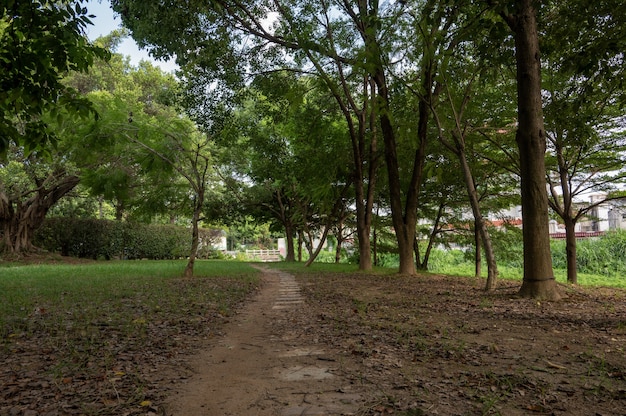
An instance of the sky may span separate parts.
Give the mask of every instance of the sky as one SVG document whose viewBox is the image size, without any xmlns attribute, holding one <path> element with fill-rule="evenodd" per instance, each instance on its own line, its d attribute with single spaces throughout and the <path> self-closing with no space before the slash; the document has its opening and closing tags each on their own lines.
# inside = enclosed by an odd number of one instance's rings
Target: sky
<svg viewBox="0 0 626 416">
<path fill-rule="evenodd" d="M 113 30 L 121 26 L 121 18 L 115 14 L 111 8 L 109 0 L 89 0 L 83 4 L 88 10 L 88 14 L 97 16 L 91 19 L 93 25 L 88 25 L 87 32 L 89 39 L 93 40 L 100 36 L 109 34 Z M 125 39 L 116 52 L 128 56 L 129 56 L 133 65 L 137 65 L 142 60 L 147 60 L 152 62 L 160 67 L 166 72 L 172 72 L 177 68 L 174 61 L 162 62 L 164 61 L 157 61 L 150 57 L 146 50 L 140 50 L 131 37 Z"/>
</svg>

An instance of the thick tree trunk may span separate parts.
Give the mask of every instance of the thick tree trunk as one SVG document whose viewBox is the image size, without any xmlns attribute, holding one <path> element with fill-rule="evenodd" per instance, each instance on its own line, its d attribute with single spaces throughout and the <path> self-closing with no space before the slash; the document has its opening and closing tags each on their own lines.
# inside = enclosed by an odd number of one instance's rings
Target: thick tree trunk
<svg viewBox="0 0 626 416">
<path fill-rule="evenodd" d="M 370 230 L 370 225 L 364 222 L 357 226 L 357 235 L 359 254 L 359 270 L 368 271 L 372 269 L 372 256 L 371 251 Z"/>
<path fill-rule="evenodd" d="M 513 16 L 505 16 L 506 21 L 515 33 L 518 103 L 518 127 L 516 139 L 520 155 L 524 256 L 524 276 L 522 285 L 519 291 L 520 296 L 540 299 L 555 300 L 560 298 L 553 273 L 549 237 L 549 225 L 545 162 L 546 141 L 542 109 L 539 39 L 533 0 L 517 0 L 517 14 Z"/>
<path fill-rule="evenodd" d="M 293 227 L 289 224 L 284 224 L 286 236 L 286 254 L 285 261 L 290 262 L 295 262 L 295 251 L 294 236 L 294 232 Z"/>
<path fill-rule="evenodd" d="M 6 194 L 0 192 L 0 230 L 2 230 L 2 249 L 12 254 L 22 254 L 33 250 L 32 238 L 35 232 L 42 224 L 48 211 L 64 196 L 72 190 L 81 180 L 75 175 L 66 176 L 65 171 L 58 171 L 47 178 L 37 190 L 33 192 L 31 197 L 23 201 L 19 196 L 14 199 L 9 198 Z"/>
<path fill-rule="evenodd" d="M 396 141 L 392 123 L 389 114 L 390 109 L 386 81 L 382 68 L 375 76 L 378 92 L 381 130 L 385 145 L 385 157 L 387 168 L 392 221 L 394 228 L 398 245 L 399 261 L 399 274 L 416 275 L 416 269 L 413 257 L 416 223 L 416 210 L 417 192 L 410 190 L 407 195 L 405 208 L 403 207 Z"/>
</svg>

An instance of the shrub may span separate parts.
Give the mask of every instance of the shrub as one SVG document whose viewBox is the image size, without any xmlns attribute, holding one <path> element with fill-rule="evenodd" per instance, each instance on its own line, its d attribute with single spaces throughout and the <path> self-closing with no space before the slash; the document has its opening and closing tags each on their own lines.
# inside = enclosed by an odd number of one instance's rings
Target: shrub
<svg viewBox="0 0 626 416">
<path fill-rule="evenodd" d="M 60 218 L 51 218 L 46 220 L 35 236 L 34 244 L 43 249 L 53 252 L 58 252 L 65 256 L 99 259 L 170 259 L 184 257 L 188 255 L 190 244 L 190 232 L 187 228 L 168 225 L 148 225 L 132 223 L 90 219 Z"/>
</svg>

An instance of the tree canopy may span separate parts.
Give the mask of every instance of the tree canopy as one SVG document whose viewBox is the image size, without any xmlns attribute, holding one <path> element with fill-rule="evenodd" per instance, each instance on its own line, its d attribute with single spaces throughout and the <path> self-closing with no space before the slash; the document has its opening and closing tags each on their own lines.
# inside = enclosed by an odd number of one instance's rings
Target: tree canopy
<svg viewBox="0 0 626 416">
<path fill-rule="evenodd" d="M 27 111 L 22 103 L 7 122 L 21 136 L 4 140 L 22 147 L 26 154 L 53 137 L 50 129 L 24 139 L 28 123 L 45 128 L 47 119 L 62 122 L 66 114 L 99 110 L 102 119 L 84 137 L 90 149 L 111 145 L 111 153 L 83 178 L 95 192 L 116 200 L 121 210 L 151 198 L 134 186 L 171 183 L 172 187 L 154 186 L 156 198 L 174 205 L 185 199 L 185 186 L 195 198 L 186 214 L 194 219 L 222 212 L 235 223 L 245 221 L 253 211 L 282 228 L 289 239 L 298 238 L 315 257 L 312 241 L 336 229 L 353 214 L 360 269 L 371 269 L 372 225 L 390 224 L 396 239 L 400 273 L 410 274 L 427 265 L 428 254 L 419 243 L 427 234 L 430 248 L 447 229 L 473 230 L 477 268 L 484 250 L 489 272 L 488 290 L 495 289 L 496 266 L 490 240 L 491 219 L 514 200 L 521 202 L 524 227 L 524 280 L 521 295 L 558 299 L 554 283 L 549 242 L 549 207 L 570 227 L 591 209 L 574 210 L 574 196 L 590 188 L 608 193 L 605 200 L 622 197 L 616 183 L 622 180 L 623 138 L 625 6 L 616 0 L 601 2 L 578 0 L 539 2 L 528 0 L 483 2 L 430 0 L 388 2 L 327 0 L 233 2 L 112 0 L 113 6 L 134 38 L 156 57 L 175 57 L 180 67 L 177 80 L 164 78 L 146 64 L 122 77 L 98 64 L 88 76 L 84 71 L 100 53 L 100 46 L 117 42 L 113 35 L 94 47 L 83 39 L 67 56 L 66 70 L 74 70 L 62 90 L 74 99 L 61 99 Z M 14 16 L 35 14 L 65 16 L 61 26 L 78 36 L 89 18 L 80 3 L 59 1 L 30 8 L 9 3 Z M 3 17 L 1 35 L 20 40 L 20 19 Z M 124 72 L 124 60 L 115 56 L 109 67 Z M 36 51 L 36 44 L 23 43 L 13 50 Z M 204 207 L 206 191 L 212 189 L 216 198 Z M 175 171 L 179 180 L 164 180 Z M 233 190 L 226 195 L 217 189 L 223 187 Z"/>
<path fill-rule="evenodd" d="M 27 151 L 47 149 L 47 144 L 56 144 L 56 136 L 43 118 L 48 112 L 54 120 L 70 116 L 89 117 L 94 112 L 88 101 L 74 90 L 62 83 L 63 77 L 70 71 L 86 72 L 96 58 L 106 59 L 108 55 L 106 49 L 92 45 L 85 36 L 85 28 L 91 23 L 87 9 L 78 2 L 67 0 L 43 1 L 25 1 L 12 0 L 3 2 L 0 8 L 0 93 L 0 155 L 5 153 L 11 143 L 24 147 Z"/>
</svg>

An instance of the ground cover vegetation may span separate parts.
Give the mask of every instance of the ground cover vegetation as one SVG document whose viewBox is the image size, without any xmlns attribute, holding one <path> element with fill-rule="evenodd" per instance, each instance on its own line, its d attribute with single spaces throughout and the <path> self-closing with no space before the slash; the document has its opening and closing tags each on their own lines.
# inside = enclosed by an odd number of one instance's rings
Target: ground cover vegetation
<svg viewBox="0 0 626 416">
<path fill-rule="evenodd" d="M 332 359 L 342 363 L 342 375 L 370 393 L 371 401 L 356 414 L 369 415 L 512 415 L 551 414 L 556 415 L 621 414 L 626 403 L 626 357 L 624 353 L 626 292 L 622 289 L 585 288 L 578 286 L 563 286 L 566 298 L 558 302 L 542 302 L 516 297 L 517 283 L 503 280 L 495 292 L 484 292 L 482 280 L 423 273 L 414 277 L 400 276 L 387 269 L 375 269 L 373 273 L 356 272 L 320 264 L 308 269 L 282 263 L 275 266 L 285 268 L 297 276 L 307 300 L 302 312 L 294 312 L 291 318 L 296 324 L 289 327 L 310 345 L 318 345 L 326 351 L 333 351 Z"/>
<path fill-rule="evenodd" d="M 300 263 L 281 262 L 270 265 L 295 274 L 306 300 L 302 307 L 291 312 L 290 319 L 273 323 L 311 344 L 324 347 L 324 359 L 342 362 L 340 375 L 370 394 L 367 405 L 354 411 L 362 415 L 473 414 L 619 414 L 626 401 L 625 320 L 625 290 L 563 285 L 566 298 L 558 302 L 539 302 L 516 297 L 517 282 L 502 280 L 497 292 L 484 293 L 482 279 L 428 274 L 409 277 L 397 275 L 394 268 L 377 268 L 367 273 L 358 270 L 356 265 L 315 263 L 309 268 Z M 193 370 L 188 367 L 191 355 L 220 338 L 222 328 L 239 304 L 259 287 L 259 272 L 246 262 L 201 261 L 196 264 L 197 276 L 190 280 L 179 276 L 186 261 L 70 261 L 65 257 L 40 258 L 43 264 L 16 263 L 2 268 L 0 299 L 1 359 L 5 364 L 0 372 L 1 414 L 167 414 L 168 398 Z"/>
<path fill-rule="evenodd" d="M 159 414 L 169 386 L 180 380 L 179 366 L 185 366 L 185 357 L 195 351 L 203 340 L 218 335 L 223 324 L 238 306 L 259 285 L 258 272 L 244 262 L 201 261 L 196 266 L 197 277 L 193 279 L 180 279 L 180 273 L 185 261 L 136 261 L 90 262 L 75 260 L 69 263 L 66 257 L 40 258 L 41 264 L 14 263 L 0 268 L 0 360 L 3 364 L 0 374 L 0 414 L 65 414 L 115 415 L 126 414 Z"/>
</svg>

